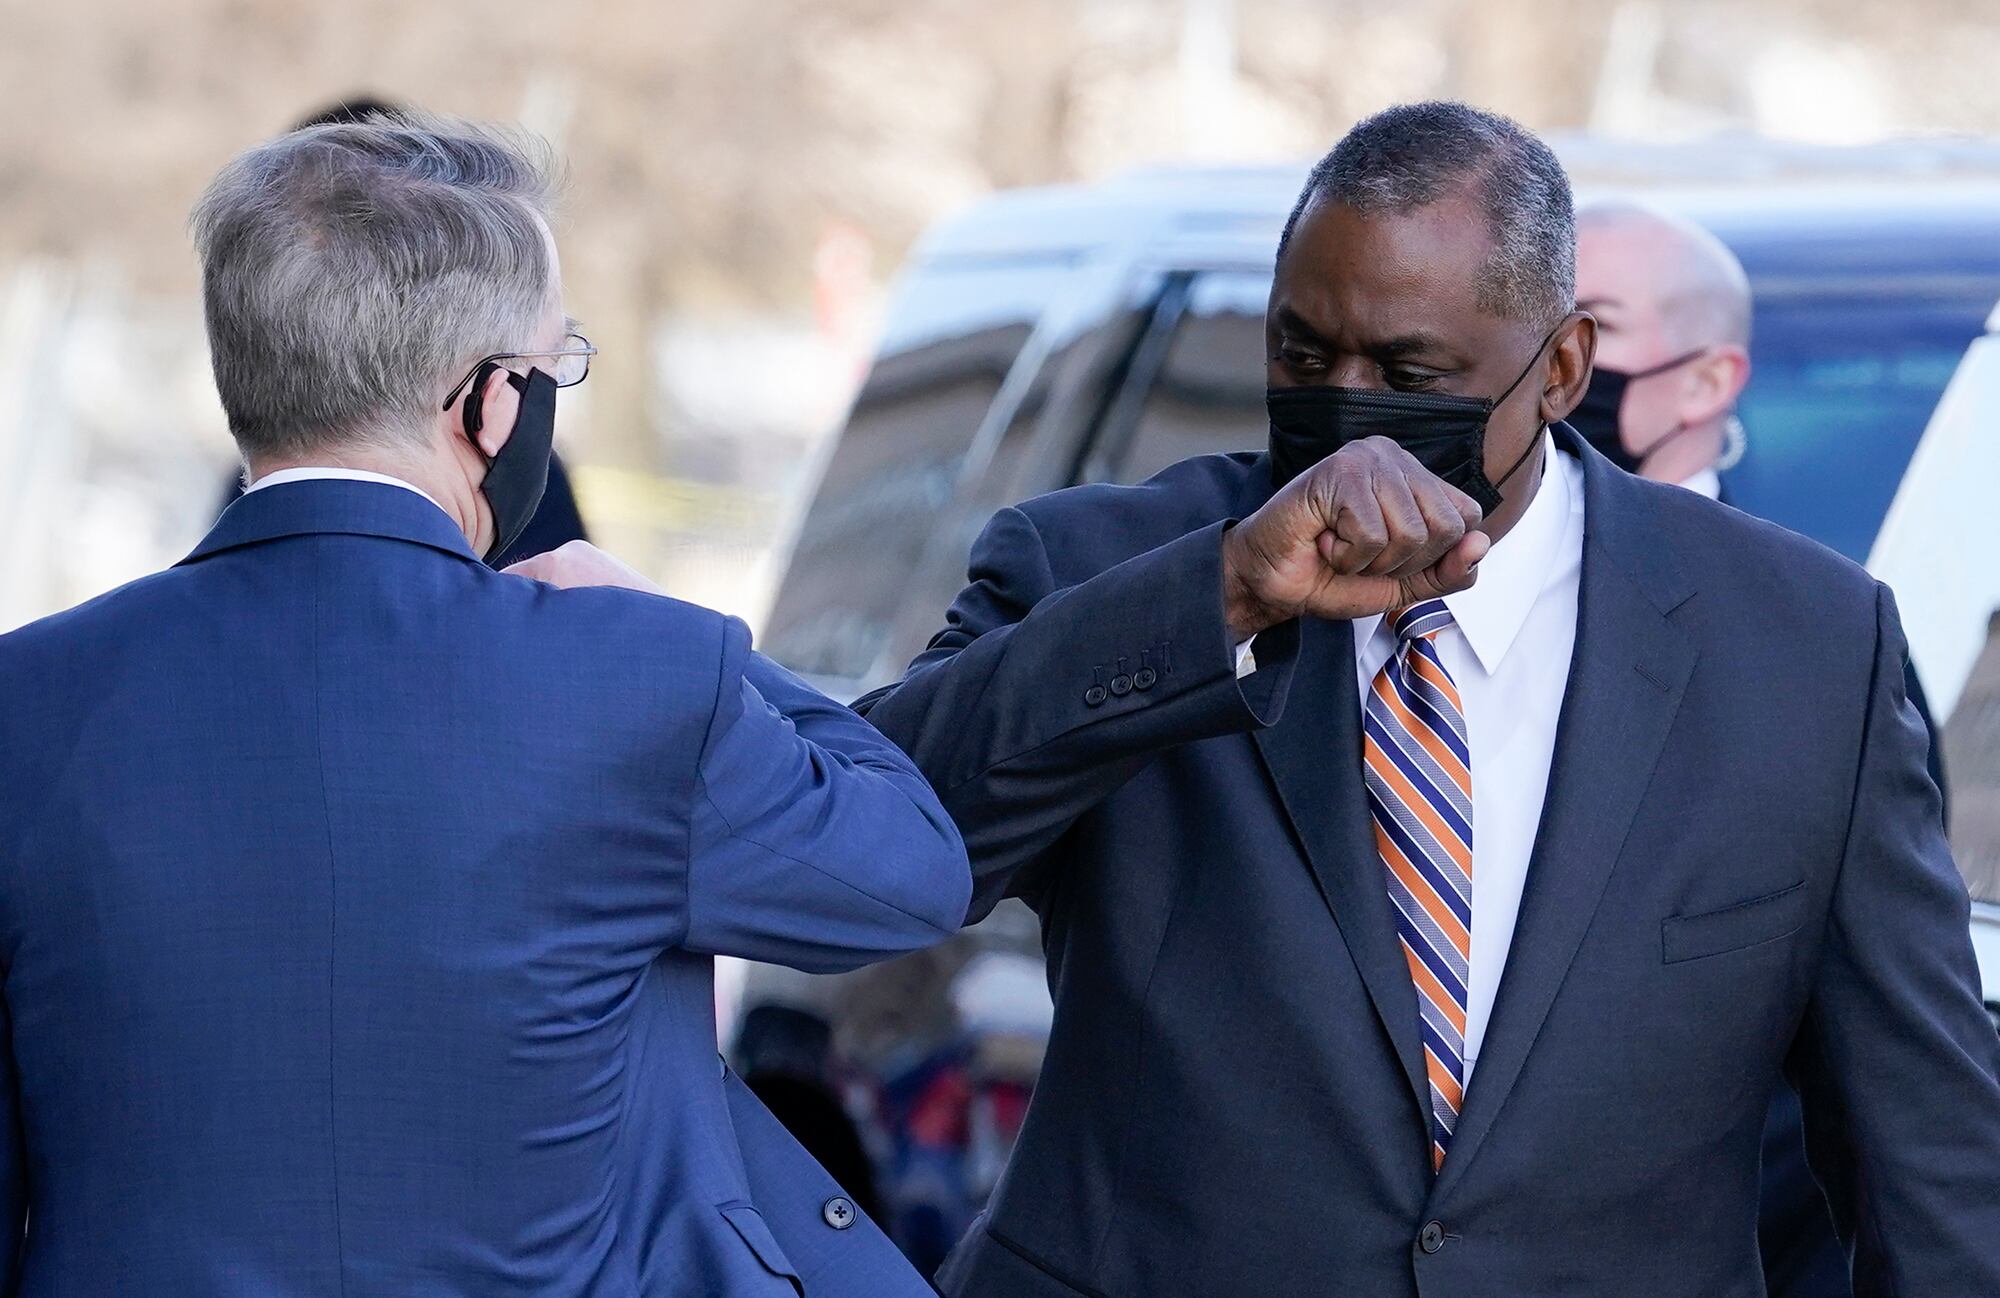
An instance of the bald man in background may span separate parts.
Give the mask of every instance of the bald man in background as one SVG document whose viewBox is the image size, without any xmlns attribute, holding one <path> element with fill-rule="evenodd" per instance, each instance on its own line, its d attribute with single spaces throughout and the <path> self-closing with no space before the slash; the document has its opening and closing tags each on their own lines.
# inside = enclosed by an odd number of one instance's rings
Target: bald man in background
<svg viewBox="0 0 2000 1298">
<path fill-rule="evenodd" d="M 1569 419 L 1594 447 L 1628 471 L 1721 498 L 1719 466 L 1729 446 L 1736 402 L 1750 375 L 1751 296 L 1747 278 L 1737 257 L 1714 235 L 1685 219 L 1632 202 L 1602 202 L 1578 209 L 1578 306 L 1597 318 L 1599 339 L 1595 372 L 1584 402 Z"/>
</svg>

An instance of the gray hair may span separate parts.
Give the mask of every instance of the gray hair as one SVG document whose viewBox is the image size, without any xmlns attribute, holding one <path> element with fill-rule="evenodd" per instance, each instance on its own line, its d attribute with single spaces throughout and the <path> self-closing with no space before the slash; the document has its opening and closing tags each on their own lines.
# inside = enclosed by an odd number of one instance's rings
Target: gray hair
<svg viewBox="0 0 2000 1298">
<path fill-rule="evenodd" d="M 483 355 L 531 347 L 557 290 L 547 225 L 555 188 L 546 146 L 486 128 L 438 119 L 318 126 L 285 135 L 235 157 L 211 183 L 194 210 L 191 223 L 202 266 L 205 314 L 216 382 L 232 433 L 246 457 L 298 455 L 340 444 L 422 440 L 450 384 Z"/>
<path fill-rule="evenodd" d="M 1436 101 L 1392 107 L 1357 124 L 1315 165 L 1283 229 L 1277 250 L 1280 259 L 1303 213 L 1316 201 L 1336 202 L 1366 212 L 1405 212 L 1429 205 L 1453 192 L 1470 191 L 1482 209 L 1495 249 L 1476 284 L 1479 306 L 1507 318 L 1524 319 L 1550 327 L 1575 305 L 1575 229 L 1572 194 L 1566 173 L 1546 143 L 1508 118 L 1458 103 Z"/>
</svg>

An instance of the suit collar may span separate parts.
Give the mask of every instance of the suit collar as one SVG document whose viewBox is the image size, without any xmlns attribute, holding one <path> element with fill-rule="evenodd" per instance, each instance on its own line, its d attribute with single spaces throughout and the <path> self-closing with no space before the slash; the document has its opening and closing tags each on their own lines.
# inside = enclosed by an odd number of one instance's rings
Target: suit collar
<svg viewBox="0 0 2000 1298">
<path fill-rule="evenodd" d="M 228 508 L 203 541 L 181 563 L 194 563 L 225 551 L 291 536 L 334 534 L 376 536 L 423 545 L 474 562 L 478 560 L 465 536 L 442 510 L 419 493 L 394 485 L 356 480 L 316 479 L 275 483 L 247 493 Z"/>
</svg>

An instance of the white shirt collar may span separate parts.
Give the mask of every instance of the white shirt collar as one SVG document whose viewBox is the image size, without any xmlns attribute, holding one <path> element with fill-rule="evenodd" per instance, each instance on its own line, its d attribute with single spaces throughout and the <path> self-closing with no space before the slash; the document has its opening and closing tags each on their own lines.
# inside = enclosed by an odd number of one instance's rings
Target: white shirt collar
<svg viewBox="0 0 2000 1298">
<path fill-rule="evenodd" d="M 292 482 L 318 480 L 336 480 L 366 482 L 396 487 L 415 493 L 441 510 L 435 499 L 413 484 L 399 478 L 369 471 L 342 467 L 306 466 L 276 471 L 259 478 L 245 488 L 246 495 L 271 486 Z"/>
<path fill-rule="evenodd" d="M 1580 488 L 1580 465 L 1557 449 L 1552 438 L 1545 432 L 1542 481 L 1522 516 L 1479 564 L 1478 580 L 1471 588 L 1443 597 L 1469 647 L 1489 675 L 1495 672 L 1519 634 L 1548 581 L 1572 513 L 1574 495 Z"/>
<path fill-rule="evenodd" d="M 1719 474 L 1712 466 L 1703 469 L 1677 485 L 1712 499 L 1719 499 L 1721 484 Z"/>
</svg>

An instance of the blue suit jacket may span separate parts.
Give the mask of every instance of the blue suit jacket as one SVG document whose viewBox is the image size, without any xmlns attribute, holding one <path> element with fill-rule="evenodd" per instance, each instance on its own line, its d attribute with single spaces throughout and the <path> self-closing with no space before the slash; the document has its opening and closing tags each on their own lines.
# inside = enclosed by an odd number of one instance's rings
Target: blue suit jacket
<svg viewBox="0 0 2000 1298">
<path fill-rule="evenodd" d="M 825 971 L 849 967 L 938 940 L 963 919 L 970 882 L 958 836 L 909 762 L 867 725 L 753 655 L 741 624 L 681 602 L 612 590 L 561 591 L 483 568 L 442 511 L 395 486 L 311 481 L 252 492 L 183 565 L 0 639 L 0 935 L 7 1051 L 0 1069 L 0 1221 L 26 1241 L 0 1258 L 0 1293 L 51 1295 L 795 1295 L 804 1254 L 818 1294 L 921 1294 L 925 1287 L 869 1225 L 835 1231 L 814 1202 L 771 1201 L 755 1184 L 812 1183 L 809 1161 L 734 1097 L 716 1053 L 712 956 L 727 953 Z"/>
<path fill-rule="evenodd" d="M 1921 725 L 1903 693 L 1904 645 L 1888 592 L 1825 549 L 1687 492 L 1622 475 L 1565 430 L 1558 441 L 1585 462 L 1587 509 L 1577 641 L 1539 834 L 1490 1029 L 1443 1172 L 1431 1175 L 1419 1017 L 1364 799 L 1351 627 L 1313 620 L 1260 635 L 1257 673 L 1237 682 L 1221 616 L 1220 533 L 1271 494 L 1262 455 L 1190 460 L 1137 487 L 1081 487 L 1001 511 L 973 551 L 970 583 L 904 681 L 861 705 L 930 776 L 972 850 L 978 908 L 1017 892 L 1041 913 L 1057 1014 L 1039 1089 L 993 1206 L 940 1276 L 958 1298 L 1322 1298 L 1747 1298 L 1764 1293 L 1757 1248 L 1760 1135 L 1781 1072 L 1801 1087 L 1813 1155 L 1867 1295 L 2000 1295 L 2000 1044 L 1978 1001 L 1965 890 L 1945 849 Z"/>
</svg>

